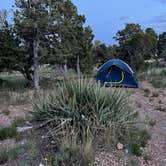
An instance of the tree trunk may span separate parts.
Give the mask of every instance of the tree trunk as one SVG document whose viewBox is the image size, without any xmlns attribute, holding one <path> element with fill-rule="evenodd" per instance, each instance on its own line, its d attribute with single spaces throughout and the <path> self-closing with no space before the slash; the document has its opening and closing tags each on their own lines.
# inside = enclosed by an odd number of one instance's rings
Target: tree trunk
<svg viewBox="0 0 166 166">
<path fill-rule="evenodd" d="M 37 39 L 34 39 L 33 44 L 33 65 L 34 69 L 33 82 L 35 91 L 38 91 L 40 87 L 39 86 L 39 70 L 38 55 L 38 43 Z"/>
<path fill-rule="evenodd" d="M 23 76 L 27 79 L 28 83 L 28 86 L 31 86 L 32 88 L 33 84 L 33 78 L 31 74 L 32 74 L 31 71 L 27 70 L 25 70 L 23 75 L 25 75 Z"/>
<path fill-rule="evenodd" d="M 64 71 L 65 75 L 66 75 L 68 71 L 67 66 L 67 60 L 65 60 L 64 69 Z"/>
<path fill-rule="evenodd" d="M 80 59 L 78 54 L 77 59 L 77 64 L 76 62 L 77 69 L 77 73 L 79 77 L 81 73 L 80 70 Z"/>
</svg>

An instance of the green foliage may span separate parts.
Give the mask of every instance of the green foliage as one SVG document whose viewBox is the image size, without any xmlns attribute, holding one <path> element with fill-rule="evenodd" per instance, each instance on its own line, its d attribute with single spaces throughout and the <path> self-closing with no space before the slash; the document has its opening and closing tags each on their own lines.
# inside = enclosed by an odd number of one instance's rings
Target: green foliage
<svg viewBox="0 0 166 166">
<path fill-rule="evenodd" d="M 15 126 L 10 126 L 12 127 L 8 127 L 2 128 L 0 130 L 0 140 L 3 140 L 8 138 L 12 138 L 17 136 L 17 131 Z"/>
<path fill-rule="evenodd" d="M 150 136 L 148 132 L 146 132 L 148 131 L 144 129 L 144 130 L 139 131 L 138 136 L 139 134 L 140 140 L 140 145 L 143 147 L 145 147 L 147 143 L 147 142 L 150 138 Z"/>
<path fill-rule="evenodd" d="M 15 23 L 14 26 L 17 35 L 22 42 L 19 49 L 22 54 L 23 58 L 21 62 L 24 67 L 22 72 L 27 79 L 31 81 L 34 75 L 33 74 L 32 66 L 34 65 L 34 41 L 38 41 L 38 47 L 37 53 L 39 64 L 47 64 L 45 63 L 55 64 L 66 65 L 70 68 L 76 69 L 76 63 L 82 71 L 90 72 L 87 70 L 91 67 L 92 61 L 91 55 L 93 35 L 90 27 L 84 27 L 85 20 L 86 20 L 84 16 L 78 14 L 76 6 L 69 0 L 65 1 L 50 1 L 52 0 L 32 1 L 20 0 L 16 1 L 16 5 L 17 9 L 14 13 L 14 19 Z M 79 56 L 80 61 L 81 62 L 77 63 L 77 58 Z M 50 9 L 48 12 L 48 8 Z"/>
<path fill-rule="evenodd" d="M 122 30 L 117 32 L 115 39 L 119 42 L 118 53 L 118 57 L 124 60 L 130 64 L 134 69 L 138 70 L 142 69 L 141 70 L 146 66 L 144 64 L 147 59 L 155 58 L 157 49 L 157 36 L 153 29 L 151 28 L 147 28 L 144 33 L 139 24 L 126 24 L 126 27 Z"/>
<path fill-rule="evenodd" d="M 18 145 L 15 147 L 11 149 L 0 149 L 0 164 L 4 164 L 8 162 L 9 161 L 16 159 L 18 156 L 23 154 L 29 147 L 29 145 L 27 144 L 23 145 Z"/>
<path fill-rule="evenodd" d="M 134 36 L 138 34 L 140 34 L 144 32 L 141 30 L 141 26 L 138 24 L 130 23 L 132 24 L 126 24 L 126 25 L 125 29 L 122 30 L 117 32 L 116 37 L 114 37 L 118 42 L 119 40 L 119 44 L 123 44 L 127 41 L 128 41 Z"/>
<path fill-rule="evenodd" d="M 156 120 L 152 119 L 150 119 L 149 122 L 148 122 L 150 126 L 154 126 L 156 124 Z"/>
<path fill-rule="evenodd" d="M 7 70 L 12 70 L 16 68 L 18 62 L 16 56 L 18 51 L 19 41 L 17 37 L 15 36 L 13 28 L 11 25 L 9 25 L 5 18 L 4 22 L 3 23 L 1 27 L 0 25 L 0 60 L 0 70 L 1 72 L 6 69 Z"/>
<path fill-rule="evenodd" d="M 152 78 L 154 79 L 151 79 L 150 83 L 156 88 L 165 88 L 166 87 L 166 83 L 165 80 L 157 80 L 156 78 Z"/>
<path fill-rule="evenodd" d="M 144 81 L 148 81 L 150 83 L 156 88 L 166 88 L 166 69 L 164 68 L 152 68 L 144 72 L 138 74 L 137 77 L 139 79 Z"/>
<path fill-rule="evenodd" d="M 143 130 L 137 127 L 136 120 L 138 113 L 130 109 L 132 108 L 128 104 L 128 94 L 122 91 L 105 89 L 96 84 L 91 80 L 83 79 L 78 80 L 63 80 L 56 89 L 46 96 L 40 97 L 38 100 L 34 101 L 32 113 L 37 121 L 42 121 L 45 127 L 46 135 L 52 138 L 51 139 L 55 140 L 58 151 L 56 154 L 51 154 L 48 160 L 51 163 L 55 163 L 60 165 L 64 165 L 67 163 L 75 163 L 75 165 L 81 165 L 82 161 L 87 166 L 89 162 L 91 163 L 94 159 L 93 153 L 95 148 L 100 144 L 110 146 L 117 144 L 118 142 L 122 142 L 124 146 L 128 146 L 131 152 L 136 155 L 140 155 L 141 148 L 145 146 L 147 142 L 150 137 L 146 130 Z"/>
<path fill-rule="evenodd" d="M 16 138 L 14 137 L 18 136 L 17 129 L 16 129 L 19 125 L 23 124 L 24 120 L 25 119 L 20 118 L 16 118 L 18 119 L 15 119 L 11 125 L 12 126 L 1 128 L 0 131 L 0 140 L 2 140 L 10 138 Z"/>
<path fill-rule="evenodd" d="M 0 164 L 5 164 L 8 160 L 8 155 L 6 150 L 4 150 L 0 149 Z"/>
<path fill-rule="evenodd" d="M 14 74 L 7 74 L 5 75 L 6 74 L 0 76 L 0 89 L 4 90 L 8 90 L 15 91 L 24 90 L 28 87 L 28 83 L 27 80 L 20 75 L 21 76 L 17 76 Z"/>
<path fill-rule="evenodd" d="M 68 142 L 65 142 L 66 144 L 63 143 L 59 148 L 60 148 L 57 154 L 51 155 L 47 157 L 48 161 L 47 164 L 51 165 L 64 166 L 68 165 L 77 166 L 85 166 L 83 165 L 89 166 L 93 165 L 94 159 L 94 151 L 91 146 L 89 144 L 87 149 L 86 147 L 87 145 L 82 145 L 82 146 L 74 144 L 74 142 L 72 142 L 72 144 Z"/>
<path fill-rule="evenodd" d="M 150 136 L 148 132 L 146 131 L 148 130 L 142 129 L 137 129 L 134 131 L 135 130 L 130 130 L 129 133 L 130 136 L 128 137 L 130 138 L 129 145 L 129 149 L 131 152 L 133 154 L 137 156 L 143 155 L 142 154 L 142 148 L 146 146 L 147 143 L 150 138 Z"/>
<path fill-rule="evenodd" d="M 165 78 L 166 74 L 166 70 L 164 69 L 157 70 L 156 68 L 156 70 L 152 70 L 149 74 L 149 80 L 148 81 L 156 88 L 166 88 L 166 78 L 165 80 L 166 76 Z"/>
<path fill-rule="evenodd" d="M 13 127 L 17 127 L 21 125 L 24 125 L 22 124 L 26 121 L 25 120 L 24 118 L 18 118 L 14 119 L 14 120 L 12 124 Z"/>
<path fill-rule="evenodd" d="M 166 32 L 163 32 L 163 33 L 159 35 L 158 46 L 158 54 L 160 58 L 162 58 L 166 59 L 166 53 L 165 55 L 166 51 Z"/>
<path fill-rule="evenodd" d="M 44 126 L 48 126 L 44 129 L 48 132 L 45 133 L 52 138 L 56 143 L 59 150 L 56 155 L 51 155 L 50 162 L 62 163 L 62 165 L 72 162 L 78 165 L 83 162 L 85 166 L 86 165 L 93 160 L 93 156 L 89 155 L 94 153 L 93 149 L 97 146 L 98 143 L 104 145 L 109 144 L 115 144 L 121 140 L 124 144 L 129 144 L 131 135 L 127 133 L 133 129 L 137 135 L 142 134 L 136 128 L 133 128 L 133 124 L 136 121 L 137 113 L 130 108 L 128 104 L 128 94 L 122 91 L 104 89 L 102 88 L 91 80 L 83 79 L 78 80 L 63 80 L 56 89 L 46 96 L 40 97 L 38 100 L 34 101 L 32 114 L 34 115 L 35 119 L 39 121 L 43 121 Z M 137 141 L 141 142 L 142 135 L 137 139 Z M 132 137 L 134 140 L 136 139 Z"/>
<path fill-rule="evenodd" d="M 118 56 L 116 55 L 117 51 L 116 49 L 117 49 L 115 45 L 113 46 L 106 46 L 106 44 L 99 42 L 101 41 L 96 41 L 94 42 L 93 51 L 93 59 L 94 63 L 98 66 L 103 64 L 104 63 L 108 60 L 112 58 Z"/>
<path fill-rule="evenodd" d="M 55 128 L 51 129 L 55 132 L 53 133 L 59 132 L 55 129 L 66 127 L 70 130 L 73 129 L 75 133 L 78 133 L 78 138 L 81 140 L 89 135 L 89 134 L 95 136 L 98 132 L 105 131 L 109 128 L 113 129 L 118 134 L 122 128 L 124 129 L 127 124 L 133 122 L 135 116 L 135 112 L 130 110 L 128 103 L 127 94 L 119 91 L 108 91 L 99 87 L 99 86 L 92 82 L 87 80 L 69 81 L 65 80 L 52 94 L 50 94 L 42 99 L 41 97 L 39 101 L 34 103 L 34 109 L 33 113 L 37 120 L 48 120 L 48 123 L 52 123 L 55 124 Z"/>
<path fill-rule="evenodd" d="M 131 146 L 131 150 L 132 154 L 136 155 L 137 156 L 141 156 L 142 154 L 142 152 L 140 148 L 141 148 L 139 144 L 132 144 Z"/>
<path fill-rule="evenodd" d="M 145 34 L 144 34 L 146 42 L 145 40 L 145 42 L 147 50 L 146 54 L 145 59 L 149 59 L 154 58 L 154 59 L 156 58 L 157 50 L 158 36 L 156 32 L 155 32 L 153 28 L 148 28 L 145 30 Z"/>
<path fill-rule="evenodd" d="M 144 93 L 145 97 L 148 97 L 150 94 L 151 93 L 149 89 L 144 89 L 144 91 L 145 95 Z"/>
</svg>

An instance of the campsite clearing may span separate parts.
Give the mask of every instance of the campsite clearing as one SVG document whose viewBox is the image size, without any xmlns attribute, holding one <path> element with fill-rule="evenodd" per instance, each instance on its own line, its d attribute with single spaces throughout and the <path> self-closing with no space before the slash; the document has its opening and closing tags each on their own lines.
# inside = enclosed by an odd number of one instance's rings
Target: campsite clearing
<svg viewBox="0 0 166 166">
<path fill-rule="evenodd" d="M 156 166 L 161 165 L 161 166 L 166 164 L 166 142 L 165 144 L 166 136 L 166 89 L 157 89 L 147 82 L 142 82 L 142 89 L 120 89 L 125 91 L 127 90 L 130 94 L 130 102 L 138 108 L 140 117 L 142 120 L 146 120 L 146 126 L 150 134 L 151 138 L 148 142 L 147 146 L 143 150 L 143 155 L 139 157 L 133 156 L 124 148 L 123 150 L 101 149 L 96 152 L 95 163 L 98 166 L 102 165 L 107 166 L 113 165 L 114 166 L 133 165 L 144 166 L 142 165 L 151 166 Z M 11 159 L 4 165 L 11 165 L 16 166 L 24 162 L 28 166 L 29 163 L 35 164 L 39 164 L 43 160 L 41 156 L 46 153 L 49 153 L 51 147 L 44 148 L 44 152 L 42 152 L 41 147 L 42 145 L 41 140 L 44 140 L 44 138 L 39 141 L 40 143 L 37 142 L 42 135 L 36 130 L 29 130 L 31 131 L 26 131 L 19 136 L 4 140 L 0 140 L 0 149 L 4 148 L 11 149 L 16 148 L 16 152 L 14 152 L 14 157 L 8 156 Z M 29 121 L 29 112 L 32 108 L 28 102 L 27 104 L 18 104 L 14 105 L 2 104 L 0 106 L 1 113 L 0 114 L 0 123 L 1 127 L 6 127 L 11 125 L 17 119 L 17 126 L 21 127 L 31 125 Z M 150 89 L 148 95 L 145 95 L 146 89 Z M 23 151 L 23 154 L 22 154 L 18 151 Z M 22 119 L 22 123 L 19 119 Z M 33 150 L 33 153 L 30 151 Z"/>
</svg>

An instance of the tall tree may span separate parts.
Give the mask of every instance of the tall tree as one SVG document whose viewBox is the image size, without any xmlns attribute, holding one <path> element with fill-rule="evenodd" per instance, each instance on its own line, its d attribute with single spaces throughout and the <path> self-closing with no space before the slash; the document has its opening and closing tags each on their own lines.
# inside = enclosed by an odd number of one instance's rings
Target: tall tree
<svg viewBox="0 0 166 166">
<path fill-rule="evenodd" d="M 7 10 L 2 9 L 1 11 L 0 9 L 0 27 L 3 27 L 7 21 L 7 17 L 8 13 Z"/>
<path fill-rule="evenodd" d="M 55 49 L 56 47 L 60 57 L 62 57 L 58 59 L 67 66 L 77 69 L 78 74 L 80 74 L 80 70 L 81 70 L 85 71 L 86 67 L 85 66 L 90 63 L 92 46 L 92 42 L 94 35 L 93 37 L 92 31 L 90 27 L 84 27 L 84 24 L 86 20 L 84 15 L 79 15 L 76 6 L 69 0 L 67 0 L 60 4 L 58 11 L 59 11 L 61 16 L 59 21 L 57 34 L 60 38 L 60 40 L 58 43 L 59 48 L 58 46 L 57 48 L 57 41 L 54 46 Z"/>
<path fill-rule="evenodd" d="M 22 48 L 25 48 L 24 52 L 28 53 L 25 55 L 27 58 L 28 67 L 27 71 L 29 70 L 34 73 L 33 74 L 33 84 L 35 89 L 38 90 L 39 88 L 39 46 L 41 49 L 45 41 L 47 41 L 45 37 L 48 33 L 48 28 L 49 24 L 48 19 L 48 13 L 47 4 L 42 1 L 32 0 L 16 0 L 16 5 L 17 9 L 14 14 L 15 28 L 17 32 L 17 34 L 21 41 Z"/>
<path fill-rule="evenodd" d="M 135 62 L 133 62 L 134 57 L 137 56 L 138 58 L 138 53 L 141 48 L 140 48 L 142 44 L 142 38 L 144 33 L 139 24 L 135 24 L 131 23 L 133 24 L 126 24 L 126 25 L 124 29 L 117 32 L 115 37 L 114 38 L 118 41 L 119 45 L 118 51 L 119 53 L 119 57 L 124 60 L 128 62 L 128 63 L 134 67 L 135 66 Z"/>
<path fill-rule="evenodd" d="M 163 32 L 163 33 L 159 35 L 158 46 L 158 52 L 159 58 L 164 58 L 166 61 L 166 32 Z"/>
<path fill-rule="evenodd" d="M 131 39 L 134 35 L 138 34 L 142 34 L 143 32 L 143 30 L 142 30 L 140 25 L 139 24 L 130 23 L 126 24 L 126 25 L 124 29 L 117 32 L 115 37 L 113 38 L 118 41 L 120 45 L 124 44 Z"/>
<path fill-rule="evenodd" d="M 100 41 L 96 41 L 94 42 L 93 51 L 93 56 L 95 64 L 97 64 L 99 66 L 108 60 L 108 50 L 107 46 L 103 43 L 100 42 Z"/>
<path fill-rule="evenodd" d="M 88 57 L 92 46 L 93 35 L 91 29 L 82 25 L 85 23 L 85 17 L 77 13 L 77 9 L 70 0 L 43 0 L 39 1 L 29 0 L 17 0 L 16 3 L 17 9 L 15 13 L 15 26 L 17 33 L 21 40 L 23 46 L 28 54 L 26 55 L 29 63 L 29 68 L 33 70 L 33 80 L 35 88 L 38 89 L 39 87 L 39 64 L 46 63 L 54 64 L 56 63 L 64 65 L 67 70 L 67 65 L 71 65 L 71 58 L 75 64 L 80 64 L 84 61 L 85 57 Z"/>
<path fill-rule="evenodd" d="M 78 39 L 79 47 L 80 47 L 79 51 L 76 56 L 77 58 L 77 68 L 79 68 L 78 63 L 78 57 L 80 60 L 80 69 L 84 72 L 88 74 L 92 72 L 92 67 L 93 69 L 92 64 L 93 64 L 92 49 L 93 45 L 92 43 L 94 36 L 92 32 L 92 29 L 88 26 L 89 27 L 85 27 L 82 32 L 80 37 Z M 79 72 L 78 73 L 79 75 Z"/>
<path fill-rule="evenodd" d="M 158 36 L 156 32 L 155 32 L 153 28 L 147 28 L 145 31 L 145 42 L 146 46 L 148 49 L 148 53 L 146 59 L 155 58 L 157 57 L 157 50 Z"/>
<path fill-rule="evenodd" d="M 117 32 L 115 39 L 119 42 L 119 49 L 118 47 L 119 57 L 122 59 L 126 61 L 133 67 L 137 70 L 143 67 L 145 60 L 147 60 L 156 56 L 157 50 L 157 35 L 153 29 L 151 28 L 147 28 L 145 32 L 142 30 L 140 25 L 138 24 L 127 24 L 125 28 L 125 29 L 122 30 Z"/>
<path fill-rule="evenodd" d="M 18 66 L 18 53 L 19 41 L 17 37 L 15 36 L 14 31 L 12 26 L 8 24 L 7 19 L 7 11 L 3 10 L 4 11 L 0 11 L 1 15 L 0 13 L 0 71 L 7 70 L 20 70 L 20 68 Z"/>
</svg>

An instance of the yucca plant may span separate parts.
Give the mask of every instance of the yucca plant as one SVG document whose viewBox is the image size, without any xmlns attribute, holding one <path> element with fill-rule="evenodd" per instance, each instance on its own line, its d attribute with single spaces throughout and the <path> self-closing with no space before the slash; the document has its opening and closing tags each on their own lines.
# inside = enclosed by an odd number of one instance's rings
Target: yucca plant
<svg viewBox="0 0 166 166">
<path fill-rule="evenodd" d="M 82 79 L 78 80 L 65 80 L 61 83 L 58 86 L 52 93 L 40 98 L 33 105 L 33 113 L 36 119 L 42 121 L 50 126 L 49 134 L 56 135 L 60 133 L 65 130 L 72 131 L 77 134 L 79 140 L 82 141 L 90 136 L 95 137 L 98 133 L 102 134 L 109 130 L 118 135 L 124 132 L 120 132 L 129 126 L 135 119 L 136 112 L 135 112 L 129 107 L 128 100 L 128 94 L 122 91 L 118 90 L 110 90 L 102 88 L 93 81 L 86 79 Z"/>
</svg>

